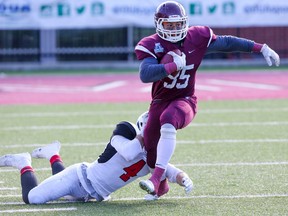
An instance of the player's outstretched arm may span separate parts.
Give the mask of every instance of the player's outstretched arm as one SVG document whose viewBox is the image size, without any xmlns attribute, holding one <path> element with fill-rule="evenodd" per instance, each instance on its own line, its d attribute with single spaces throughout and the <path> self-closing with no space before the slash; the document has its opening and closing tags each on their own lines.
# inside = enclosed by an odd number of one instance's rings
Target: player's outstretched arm
<svg viewBox="0 0 288 216">
<path fill-rule="evenodd" d="M 278 66 L 280 65 L 280 58 L 278 54 L 266 44 L 260 44 L 248 39 L 237 37 L 229 35 L 218 35 L 217 37 L 208 47 L 206 54 L 224 52 L 237 52 L 258 53 L 262 53 L 266 61 L 269 66 L 273 65 L 272 59 L 277 67 Z"/>
</svg>

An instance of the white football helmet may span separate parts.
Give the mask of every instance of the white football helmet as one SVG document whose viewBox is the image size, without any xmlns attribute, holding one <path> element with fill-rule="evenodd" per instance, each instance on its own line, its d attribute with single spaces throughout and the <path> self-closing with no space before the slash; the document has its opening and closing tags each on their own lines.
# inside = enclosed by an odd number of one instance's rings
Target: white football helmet
<svg viewBox="0 0 288 216">
<path fill-rule="evenodd" d="M 144 135 L 144 129 L 147 123 L 148 119 L 148 111 L 147 111 L 143 113 L 138 117 L 137 122 L 136 124 L 142 136 Z"/>
<path fill-rule="evenodd" d="M 158 36 L 167 41 L 169 41 L 173 43 L 177 42 L 185 38 L 186 37 L 189 25 L 188 20 L 188 16 L 187 16 L 184 8 L 180 3 L 173 1 L 166 1 L 159 5 L 155 13 L 154 20 Z M 181 22 L 183 26 L 179 29 L 172 30 L 164 29 L 163 24 L 163 22 Z"/>
</svg>

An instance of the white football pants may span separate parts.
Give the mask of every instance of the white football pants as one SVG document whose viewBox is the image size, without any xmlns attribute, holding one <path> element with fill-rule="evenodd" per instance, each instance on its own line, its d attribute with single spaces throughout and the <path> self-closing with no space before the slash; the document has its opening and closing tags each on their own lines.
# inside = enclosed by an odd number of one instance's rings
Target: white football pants
<svg viewBox="0 0 288 216">
<path fill-rule="evenodd" d="M 31 190 L 28 195 L 29 203 L 32 204 L 43 204 L 50 201 L 56 200 L 64 196 L 68 195 L 72 196 L 76 199 L 84 199 L 88 197 L 88 193 L 85 191 L 80 182 L 77 173 L 77 169 L 82 163 L 78 163 L 70 166 L 58 173 L 48 178 L 42 182 L 36 187 Z"/>
</svg>

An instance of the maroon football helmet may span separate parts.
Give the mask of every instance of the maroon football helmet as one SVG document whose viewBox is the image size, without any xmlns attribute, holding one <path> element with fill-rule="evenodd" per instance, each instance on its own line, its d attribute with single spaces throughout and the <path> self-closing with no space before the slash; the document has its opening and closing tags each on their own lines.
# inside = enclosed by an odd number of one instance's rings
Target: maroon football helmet
<svg viewBox="0 0 288 216">
<path fill-rule="evenodd" d="M 157 7 L 154 18 L 156 29 L 157 34 L 163 39 L 174 43 L 179 41 L 186 37 L 188 29 L 188 16 L 187 16 L 184 8 L 180 3 L 173 1 L 167 1 L 163 3 L 162 3 Z M 172 22 L 182 23 L 181 28 L 173 30 L 164 29 L 163 24 L 163 22 L 169 22 L 174 23 Z"/>
</svg>

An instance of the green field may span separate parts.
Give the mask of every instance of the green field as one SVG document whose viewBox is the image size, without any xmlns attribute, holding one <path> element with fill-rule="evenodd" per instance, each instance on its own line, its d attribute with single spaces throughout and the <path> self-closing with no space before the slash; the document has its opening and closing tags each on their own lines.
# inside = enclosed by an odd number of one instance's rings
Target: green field
<svg viewBox="0 0 288 216">
<path fill-rule="evenodd" d="M 144 215 L 148 216 L 157 215 L 222 215 L 288 215 L 288 100 L 255 100 L 251 101 L 221 101 L 199 102 L 199 112 L 191 125 L 177 133 L 177 146 L 171 162 L 188 173 L 194 182 L 195 189 L 189 196 L 185 195 L 183 188 L 173 184 L 169 193 L 159 200 L 154 202 L 148 202 L 142 199 L 145 194 L 138 186 L 139 180 L 113 194 L 111 201 L 99 203 L 94 202 L 82 203 L 53 202 L 45 205 L 28 205 L 22 204 L 19 172 L 12 168 L 0 168 L 0 215 L 6 215 L 10 213 L 14 215 L 123 215 Z M 30 152 L 36 147 L 58 140 L 62 143 L 61 154 L 66 166 L 83 161 L 91 162 L 97 158 L 104 148 L 111 135 L 114 125 L 122 120 L 135 121 L 140 114 L 147 109 L 149 103 L 128 103 L 124 104 L 93 104 L 26 106 L 0 106 L 0 149 L 1 155 L 8 153 Z M 33 160 L 33 164 L 40 182 L 50 175 L 49 164 L 46 160 Z"/>
</svg>

